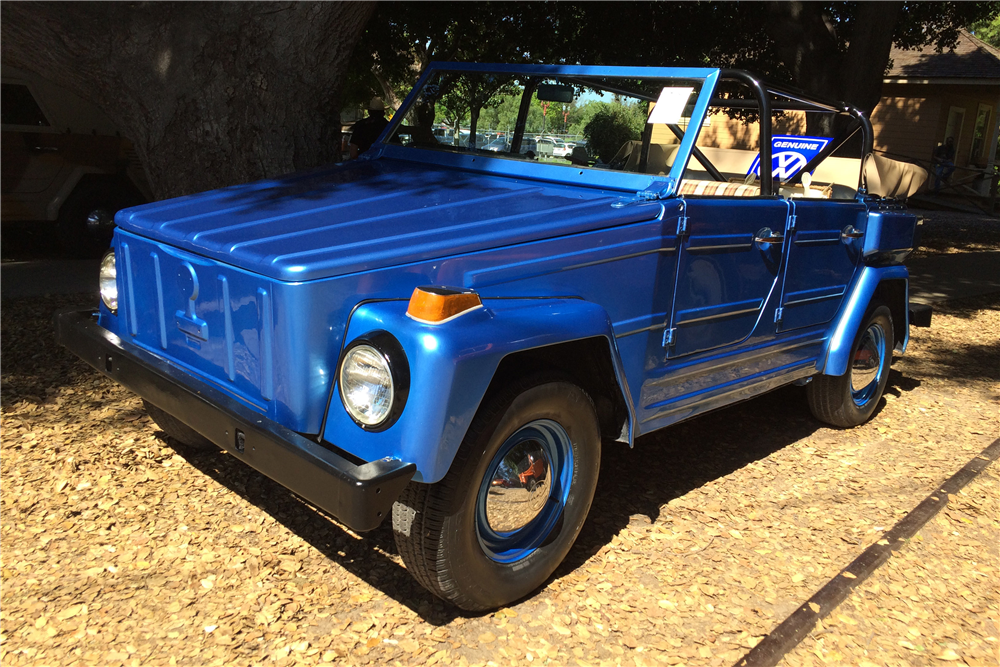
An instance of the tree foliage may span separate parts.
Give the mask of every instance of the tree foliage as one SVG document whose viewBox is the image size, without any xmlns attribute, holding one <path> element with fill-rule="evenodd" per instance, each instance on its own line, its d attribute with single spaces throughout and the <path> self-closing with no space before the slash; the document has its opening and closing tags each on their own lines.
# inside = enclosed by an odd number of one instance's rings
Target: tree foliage
<svg viewBox="0 0 1000 667">
<path fill-rule="evenodd" d="M 595 102 L 599 107 L 582 130 L 587 140 L 589 152 L 605 163 L 610 163 L 617 152 L 627 141 L 639 139 L 646 121 L 645 105 L 641 103 L 625 104 Z"/>
<path fill-rule="evenodd" d="M 954 45 L 960 28 L 998 16 L 1000 4 L 993 2 L 767 2 L 763 3 L 691 2 L 600 3 L 590 2 L 523 3 L 492 2 L 472 3 L 380 3 L 354 54 L 349 93 L 359 102 L 374 93 L 396 97 L 412 85 L 419 70 L 432 60 L 577 63 L 601 65 L 711 66 L 744 68 L 780 83 L 788 83 L 824 97 L 842 99 L 870 110 L 877 102 L 891 46 L 948 48 Z"/>
<path fill-rule="evenodd" d="M 995 48 L 1000 48 L 1000 6 L 998 6 L 996 14 L 991 18 L 986 18 L 974 23 L 969 26 L 970 31 L 978 38 L 989 44 Z"/>
<path fill-rule="evenodd" d="M 162 197 L 274 175 L 326 163 L 338 153 L 339 108 L 379 95 L 395 109 L 422 69 L 432 60 L 519 63 L 542 62 L 606 65 L 687 65 L 743 68 L 826 97 L 841 98 L 870 110 L 877 101 L 891 46 L 950 48 L 964 25 L 994 36 L 1000 7 L 996 2 L 772 2 L 760 3 L 690 2 L 600 3 L 596 2 L 366 3 L 130 3 L 2 3 L 1 45 L 4 62 L 28 69 L 97 104 L 133 140 L 157 195 Z M 479 116 L 499 126 L 514 108 L 500 89 L 483 92 Z M 600 109 L 584 104 L 567 108 L 566 129 L 580 131 Z M 528 128 L 548 126 L 560 115 L 541 117 L 541 108 L 531 103 Z"/>
</svg>

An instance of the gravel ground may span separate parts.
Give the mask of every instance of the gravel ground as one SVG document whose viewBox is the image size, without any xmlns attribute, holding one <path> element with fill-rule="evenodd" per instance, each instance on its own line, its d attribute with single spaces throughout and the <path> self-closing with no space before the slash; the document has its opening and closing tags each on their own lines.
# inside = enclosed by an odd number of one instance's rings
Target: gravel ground
<svg viewBox="0 0 1000 667">
<path fill-rule="evenodd" d="M 946 211 L 911 209 L 913 213 L 923 218 L 920 228 L 920 246 L 914 253 L 914 257 L 938 254 L 1000 250 L 1000 218 L 984 214 L 980 215 Z"/>
<path fill-rule="evenodd" d="M 1000 296 L 952 302 L 936 313 L 932 329 L 913 329 L 909 353 L 894 364 L 885 400 L 871 423 L 847 432 L 826 428 L 809 416 L 801 388 L 790 387 L 643 438 L 633 448 L 607 446 L 592 514 L 569 558 L 540 592 L 516 605 L 487 615 L 465 615 L 425 593 L 404 571 L 387 526 L 359 537 L 226 454 L 176 452 L 143 413 L 140 401 L 55 346 L 49 315 L 72 298 L 4 301 L 2 311 L 2 480 L 0 660 L 5 665 L 58 665 L 450 664 L 731 665 L 785 617 L 1000 433 Z M 997 472 L 994 465 L 884 566 L 785 660 L 789 664 L 996 664 L 998 631 Z"/>
</svg>

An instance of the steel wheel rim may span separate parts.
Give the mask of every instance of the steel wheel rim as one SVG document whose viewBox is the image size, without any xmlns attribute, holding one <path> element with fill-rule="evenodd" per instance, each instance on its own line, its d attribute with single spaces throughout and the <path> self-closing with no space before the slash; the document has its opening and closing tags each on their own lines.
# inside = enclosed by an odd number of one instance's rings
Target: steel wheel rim
<svg viewBox="0 0 1000 667">
<path fill-rule="evenodd" d="M 476 529 L 480 546 L 489 558 L 499 563 L 511 563 L 524 559 L 544 543 L 561 518 L 571 487 L 573 467 L 572 441 L 564 428 L 554 420 L 541 419 L 524 425 L 507 438 L 488 465 L 478 493 L 476 505 Z M 530 453 L 535 458 L 532 462 L 526 455 Z"/>
<path fill-rule="evenodd" d="M 865 331 L 854 353 L 851 368 L 851 395 L 856 406 L 863 407 L 873 399 L 881 382 L 884 372 L 883 361 L 885 357 L 886 342 L 883 328 L 878 323 L 872 323 Z"/>
</svg>

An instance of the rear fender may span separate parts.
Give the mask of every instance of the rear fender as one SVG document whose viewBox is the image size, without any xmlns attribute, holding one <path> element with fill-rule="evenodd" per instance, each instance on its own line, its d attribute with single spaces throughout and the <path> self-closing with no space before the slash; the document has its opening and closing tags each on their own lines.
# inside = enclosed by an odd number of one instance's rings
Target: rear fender
<svg viewBox="0 0 1000 667">
<path fill-rule="evenodd" d="M 827 342 L 827 346 L 820 358 L 818 369 L 821 374 L 838 376 L 846 373 L 854 340 L 867 312 L 869 304 L 883 281 L 899 280 L 907 284 L 908 272 L 905 266 L 875 267 L 867 266 L 862 269 L 860 275 L 833 328 L 833 332 Z M 902 326 L 904 333 L 899 351 L 905 351 L 908 341 L 908 323 L 904 314 L 904 322 L 893 322 L 894 327 Z M 907 313 L 905 300 L 901 312 Z M 908 288 L 903 295 L 905 299 Z"/>
<path fill-rule="evenodd" d="M 378 330 L 389 332 L 401 344 L 409 365 L 410 383 L 407 401 L 397 421 L 381 432 L 365 431 L 352 420 L 344 407 L 337 386 L 332 392 L 322 439 L 365 461 L 390 457 L 417 464 L 414 481 L 433 483 L 445 476 L 503 358 L 521 351 L 598 336 L 607 339 L 617 379 L 628 409 L 628 439 L 631 444 L 634 415 L 610 319 L 602 307 L 579 299 L 555 298 L 551 299 L 484 299 L 484 306 L 439 324 L 426 324 L 406 316 L 407 300 L 366 303 L 355 309 L 344 338 L 348 344 L 357 337 Z"/>
</svg>

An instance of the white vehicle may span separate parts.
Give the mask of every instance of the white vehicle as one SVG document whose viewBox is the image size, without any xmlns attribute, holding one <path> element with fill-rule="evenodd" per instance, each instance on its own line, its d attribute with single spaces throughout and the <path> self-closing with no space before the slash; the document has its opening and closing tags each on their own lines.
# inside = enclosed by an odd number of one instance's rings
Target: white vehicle
<svg viewBox="0 0 1000 667">
<path fill-rule="evenodd" d="M 559 157 L 566 158 L 572 153 L 572 149 L 577 145 L 574 143 L 569 143 L 560 141 L 556 141 L 553 151 L 553 157 Z"/>
</svg>

